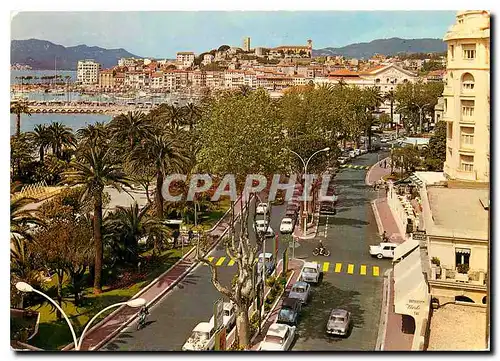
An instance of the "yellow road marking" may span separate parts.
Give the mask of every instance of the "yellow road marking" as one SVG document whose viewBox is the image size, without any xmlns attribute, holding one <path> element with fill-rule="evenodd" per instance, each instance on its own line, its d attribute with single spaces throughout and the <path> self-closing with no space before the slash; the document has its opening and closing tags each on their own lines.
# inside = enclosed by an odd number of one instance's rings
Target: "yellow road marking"
<svg viewBox="0 0 500 361">
<path fill-rule="evenodd" d="M 327 262 L 324 262 L 323 265 L 323 272 L 327 272 L 329 269 L 329 264 L 331 263 Z"/>
<path fill-rule="evenodd" d="M 348 267 L 347 273 L 349 274 L 353 274 L 354 270 L 354 266 L 353 264 L 349 264 Z"/>
<path fill-rule="evenodd" d="M 335 267 L 335 271 L 336 273 L 340 273 L 341 272 L 342 264 L 340 263 L 336 263 Z"/>
<path fill-rule="evenodd" d="M 374 266 L 373 269 L 373 276 L 379 276 L 379 268 L 378 266 Z"/>
<path fill-rule="evenodd" d="M 360 268 L 360 274 L 362 275 L 366 275 L 366 265 L 361 265 Z"/>
<path fill-rule="evenodd" d="M 210 263 L 212 263 L 212 262 L 214 258 L 212 255 L 211 257 L 209 257 L 207 258 Z"/>
<path fill-rule="evenodd" d="M 221 266 L 224 262 L 226 258 L 227 257 L 221 256 L 223 257 L 220 257 L 216 264 L 216 266 Z"/>
<path fill-rule="evenodd" d="M 228 264 L 228 266 L 233 266 L 235 262 L 235 260 L 233 259 L 231 259 Z"/>
</svg>

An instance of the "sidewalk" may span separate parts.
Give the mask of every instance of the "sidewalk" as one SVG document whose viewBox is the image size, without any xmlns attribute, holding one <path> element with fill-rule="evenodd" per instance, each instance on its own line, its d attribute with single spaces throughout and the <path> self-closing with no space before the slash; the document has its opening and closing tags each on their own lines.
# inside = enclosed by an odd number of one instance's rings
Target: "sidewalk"
<svg viewBox="0 0 500 361">
<path fill-rule="evenodd" d="M 371 167 L 367 173 L 365 180 L 365 184 L 372 186 L 375 182 L 379 180 L 384 176 L 389 175 L 391 172 L 391 168 L 389 164 L 390 158 L 391 157 L 386 157 L 388 158 L 382 159 L 377 163 Z M 380 164 L 381 162 L 383 166 L 383 164 L 384 159 L 387 163 L 387 167 L 385 168 L 381 167 Z"/>
<path fill-rule="evenodd" d="M 250 350 L 257 351 L 269 328 L 276 320 L 280 310 L 281 306 L 283 300 L 289 292 L 293 285 L 298 280 L 304 261 L 296 259 L 289 260 L 289 269 L 295 271 L 290 280 L 287 284 L 284 292 L 275 306 L 270 312 L 270 313 L 262 326 L 262 333 L 256 336 L 252 341 L 253 345 Z M 281 267 L 277 267 L 280 269 L 276 272 L 281 272 Z"/>
<path fill-rule="evenodd" d="M 162 297 L 166 293 L 171 289 L 187 274 L 197 265 L 195 248 L 194 248 L 163 274 L 154 280 L 137 294 L 133 298 L 141 297 L 145 299 L 149 307 Z M 81 350 L 95 350 L 101 347 L 114 337 L 130 322 L 134 319 L 138 312 L 138 310 L 130 307 L 122 306 L 102 320 L 87 333 L 81 347 Z M 230 219 L 230 211 L 214 226 L 210 233 L 213 238 L 212 248 L 218 243 L 220 236 L 224 234 L 229 225 Z M 241 209 L 241 202 L 236 202 L 235 207 L 235 215 L 239 214 Z M 73 343 L 64 348 L 64 350 L 69 350 L 73 349 Z"/>
</svg>

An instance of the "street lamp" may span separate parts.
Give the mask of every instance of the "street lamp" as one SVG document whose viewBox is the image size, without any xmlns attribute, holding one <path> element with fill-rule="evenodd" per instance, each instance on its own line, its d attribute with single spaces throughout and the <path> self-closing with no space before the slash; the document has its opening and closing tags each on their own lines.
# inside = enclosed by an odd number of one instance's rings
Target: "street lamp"
<svg viewBox="0 0 500 361">
<path fill-rule="evenodd" d="M 299 158 L 302 162 L 304 167 L 304 190 L 308 189 L 307 188 L 307 176 L 306 178 L 307 172 L 307 167 L 309 163 L 310 160 L 317 154 L 321 152 L 329 151 L 331 147 L 326 147 L 326 148 L 319 150 L 314 153 L 305 161 L 304 160 L 299 154 L 292 150 L 287 148 L 284 149 L 286 149 L 299 157 Z M 307 225 L 307 195 L 304 195 L 304 199 L 303 210 L 305 212 L 304 225 L 304 231 L 303 235 L 305 236 L 306 235 Z"/>
<path fill-rule="evenodd" d="M 422 112 L 425 107 L 430 105 L 431 104 L 427 103 L 421 106 L 417 105 L 419 104 L 413 103 L 411 104 L 415 105 L 419 110 L 419 132 L 422 133 L 423 121 Z"/>
<path fill-rule="evenodd" d="M 138 298 L 130 300 L 126 302 L 122 302 L 111 305 L 102 310 L 93 317 L 87 324 L 82 333 L 80 337 L 80 341 L 78 342 L 74 328 L 68 317 L 61 307 L 54 300 L 44 293 L 34 288 L 27 283 L 23 282 L 18 282 L 15 286 L 19 291 L 27 293 L 32 292 L 36 293 L 42 296 L 52 303 L 61 313 L 65 319 L 69 327 L 72 334 L 73 340 L 75 346 L 75 350 L 79 351 L 84 338 L 85 333 L 89 328 L 93 321 L 94 321 L 104 312 L 112 308 L 118 307 L 124 305 L 134 308 L 141 307 L 146 304 L 146 300 L 142 298 Z"/>
</svg>

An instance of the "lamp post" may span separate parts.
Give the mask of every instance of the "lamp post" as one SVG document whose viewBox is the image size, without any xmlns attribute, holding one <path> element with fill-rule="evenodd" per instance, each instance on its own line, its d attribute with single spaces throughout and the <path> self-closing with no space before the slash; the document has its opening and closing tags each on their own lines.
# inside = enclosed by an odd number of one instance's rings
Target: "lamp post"
<svg viewBox="0 0 500 361">
<path fill-rule="evenodd" d="M 15 286 L 19 291 L 28 293 L 31 292 L 37 293 L 45 298 L 55 306 L 61 313 L 65 319 L 70 329 L 73 338 L 73 342 L 75 346 L 75 350 L 79 351 L 83 341 L 86 332 L 89 328 L 93 321 L 95 321 L 101 314 L 110 309 L 124 305 L 135 308 L 141 307 L 146 304 L 146 300 L 142 298 L 133 299 L 126 302 L 122 302 L 111 305 L 105 308 L 98 313 L 88 322 L 81 335 L 78 342 L 75 331 L 73 326 L 68 317 L 61 307 L 54 300 L 44 293 L 34 288 L 30 285 L 24 282 L 18 282 Z"/>
<path fill-rule="evenodd" d="M 413 103 L 411 104 L 415 105 L 419 110 L 419 132 L 422 133 L 423 121 L 423 109 L 431 104 L 427 103 L 421 106 L 417 105 L 419 104 Z"/>
<path fill-rule="evenodd" d="M 302 162 L 304 167 L 304 190 L 308 189 L 307 188 L 307 176 L 306 178 L 307 172 L 307 167 L 309 163 L 310 160 L 317 154 L 321 152 L 329 151 L 331 147 L 326 147 L 326 148 L 319 150 L 315 152 L 305 161 L 304 160 L 299 154 L 294 151 L 290 149 L 286 148 L 288 150 L 299 157 L 299 158 Z M 307 195 L 304 195 L 304 197 L 303 210 L 305 214 L 304 221 L 304 236 L 306 235 L 307 225 Z"/>
</svg>

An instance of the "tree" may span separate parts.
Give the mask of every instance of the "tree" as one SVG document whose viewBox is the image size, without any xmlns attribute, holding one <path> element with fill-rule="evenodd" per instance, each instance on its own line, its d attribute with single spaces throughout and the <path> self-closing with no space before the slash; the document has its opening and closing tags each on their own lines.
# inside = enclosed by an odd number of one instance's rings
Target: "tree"
<svg viewBox="0 0 500 361">
<path fill-rule="evenodd" d="M 107 143 L 109 141 L 108 134 L 108 130 L 104 122 L 97 122 L 94 124 L 90 124 L 77 130 L 76 132 L 80 147 L 83 147 L 84 145 L 101 144 Z"/>
<path fill-rule="evenodd" d="M 395 164 L 396 168 L 402 168 L 404 172 L 414 172 L 419 165 L 422 163 L 419 150 L 417 146 L 409 145 L 399 148 L 395 149 L 393 153 L 394 153 L 393 158 L 395 160 Z"/>
<path fill-rule="evenodd" d="M 388 124 L 392 123 L 391 122 L 391 118 L 388 114 L 384 113 L 382 113 L 379 117 L 378 119 L 380 124 L 381 124 L 383 128 L 386 128 Z"/>
<path fill-rule="evenodd" d="M 428 147 L 424 149 L 424 164 L 428 171 L 442 171 L 444 163 L 446 160 L 446 122 L 440 120 L 436 125 L 435 132 L 429 141 Z"/>
<path fill-rule="evenodd" d="M 130 186 L 129 180 L 125 175 L 120 164 L 118 164 L 112 159 L 110 149 L 105 146 L 94 145 L 90 147 L 85 147 L 82 151 L 78 153 L 78 158 L 71 163 L 72 170 L 65 172 L 64 176 L 64 180 L 72 185 L 79 185 L 83 186 L 82 198 L 91 199 L 93 202 L 93 232 L 95 251 L 94 293 L 98 294 L 102 292 L 101 278 L 103 257 L 102 226 L 102 218 L 103 194 L 105 186 L 110 186 L 121 191 L 122 186 Z"/>
<path fill-rule="evenodd" d="M 195 126 L 201 117 L 201 110 L 198 106 L 191 102 L 187 103 L 182 109 L 183 115 L 183 124 L 187 125 L 188 126 L 188 130 L 191 131 Z"/>
<path fill-rule="evenodd" d="M 41 266 L 38 253 L 33 251 L 33 247 L 27 239 L 15 235 L 11 237 L 10 248 L 10 260 L 11 282 L 13 284 L 22 281 L 36 287 L 40 283 L 39 274 L 39 270 Z M 24 292 L 17 292 L 19 297 L 15 301 L 15 294 L 11 294 L 11 299 L 14 298 L 13 305 L 21 309 L 24 308 Z"/>
<path fill-rule="evenodd" d="M 26 206 L 34 201 L 34 198 L 25 197 L 21 197 L 10 201 L 10 231 L 11 235 L 18 236 L 26 239 L 31 240 L 31 236 L 30 227 L 37 225 L 43 225 L 43 222 L 35 215 L 33 210 L 27 209 Z"/>
<path fill-rule="evenodd" d="M 39 159 L 42 164 L 44 161 L 44 156 L 46 148 L 50 145 L 50 136 L 47 125 L 40 124 L 35 126 L 33 132 L 30 133 L 31 139 L 34 145 L 38 148 L 39 152 Z"/>
<path fill-rule="evenodd" d="M 64 149 L 76 146 L 76 138 L 71 129 L 71 128 L 66 126 L 61 123 L 57 122 L 52 122 L 47 128 L 47 136 L 50 142 L 52 148 L 52 152 L 57 158 L 62 159 L 63 151 Z"/>
<path fill-rule="evenodd" d="M 15 114 L 16 116 L 16 136 L 19 136 L 21 132 L 20 127 L 21 129 L 21 114 L 26 114 L 31 117 L 31 112 L 30 108 L 27 103 L 20 101 L 14 101 L 16 102 L 11 102 L 10 111 L 11 114 Z"/>
<path fill-rule="evenodd" d="M 17 180 L 22 180 L 23 176 L 23 172 L 27 165 L 34 161 L 33 154 L 35 150 L 34 146 L 29 136 L 23 133 L 17 136 L 11 136 L 10 140 L 11 156 L 10 160 L 11 162 L 11 173 L 13 177 L 19 179 Z"/>
<path fill-rule="evenodd" d="M 393 127 L 394 119 L 394 110 L 395 92 L 392 90 L 391 90 L 387 92 L 384 98 L 384 100 L 386 100 L 390 102 L 390 129 L 394 128 Z"/>
<path fill-rule="evenodd" d="M 108 126 L 112 137 L 117 144 L 127 144 L 127 148 L 130 149 L 139 141 L 144 133 L 151 131 L 151 125 L 143 112 L 137 111 L 132 112 L 128 111 L 127 114 L 122 114 L 112 119 Z"/>
<path fill-rule="evenodd" d="M 164 178 L 167 173 L 180 173 L 185 167 L 190 160 L 185 147 L 186 142 L 185 137 L 185 133 L 181 130 L 175 130 L 167 128 L 165 129 L 158 129 L 142 138 L 139 144 L 133 149 L 128 158 L 129 166 L 137 172 L 150 172 L 153 168 L 156 179 L 156 187 L 155 198 L 157 218 L 159 221 L 163 220 L 164 212 L 162 189 Z M 155 250 L 159 245 L 155 243 Z"/>
</svg>

